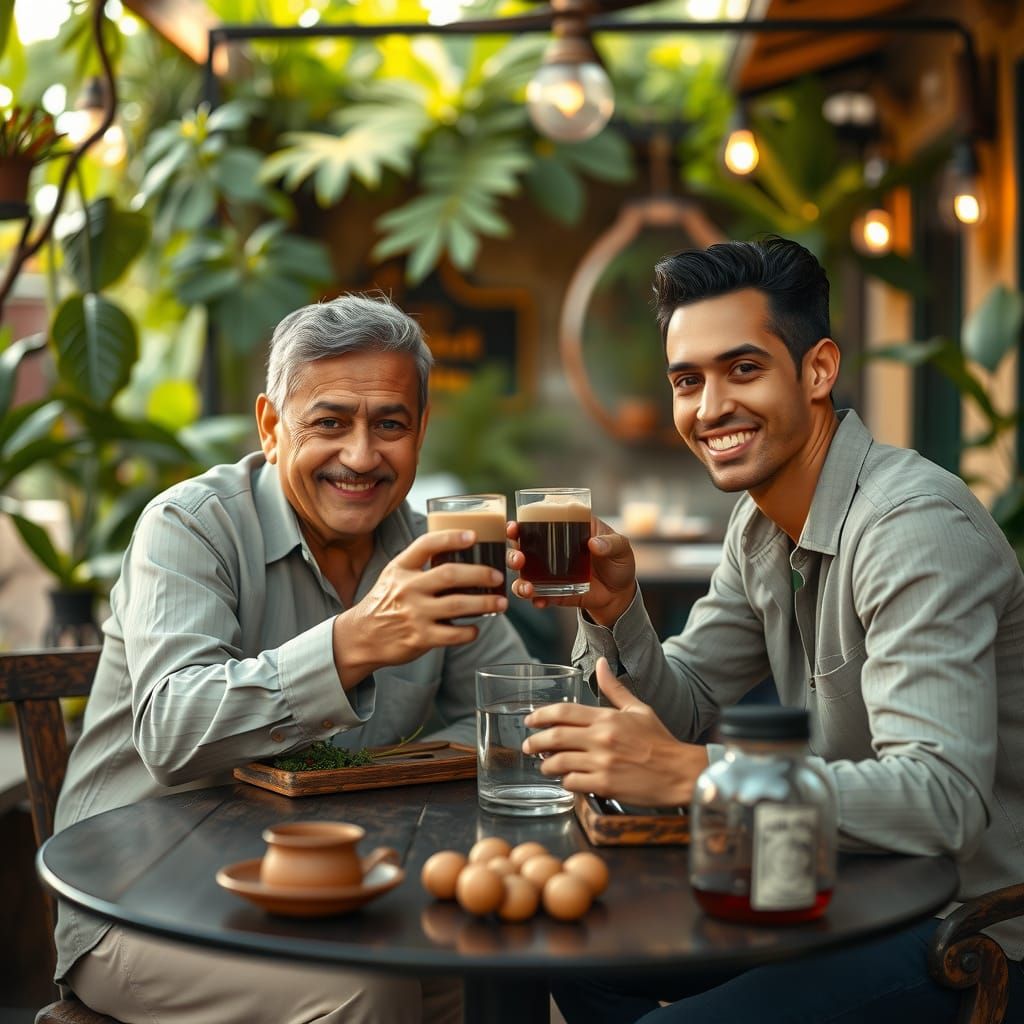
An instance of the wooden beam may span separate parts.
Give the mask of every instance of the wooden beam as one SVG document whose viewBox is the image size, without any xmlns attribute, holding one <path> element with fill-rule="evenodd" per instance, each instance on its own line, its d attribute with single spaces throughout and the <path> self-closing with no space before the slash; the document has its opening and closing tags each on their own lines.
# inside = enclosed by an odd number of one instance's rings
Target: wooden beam
<svg viewBox="0 0 1024 1024">
<path fill-rule="evenodd" d="M 206 63 L 208 51 L 208 31 L 221 23 L 202 0 L 123 0 L 124 6 L 150 25 L 154 30 L 196 64 L 202 65 Z"/>
</svg>

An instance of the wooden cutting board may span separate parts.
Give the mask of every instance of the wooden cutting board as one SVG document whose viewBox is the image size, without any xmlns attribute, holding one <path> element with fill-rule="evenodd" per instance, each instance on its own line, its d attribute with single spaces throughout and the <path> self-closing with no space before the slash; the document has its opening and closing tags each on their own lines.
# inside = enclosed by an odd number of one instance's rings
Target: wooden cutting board
<svg viewBox="0 0 1024 1024">
<path fill-rule="evenodd" d="M 578 793 L 574 801 L 575 812 L 581 826 L 592 844 L 598 846 L 623 845 L 686 845 L 690 842 L 688 814 L 618 814 L 602 813 L 591 795 Z"/>
<path fill-rule="evenodd" d="M 268 763 L 254 762 L 234 770 L 234 778 L 286 796 L 302 796 L 472 778 L 476 775 L 477 761 L 475 747 L 444 741 L 430 741 L 403 745 L 401 753 L 393 753 L 371 764 L 344 768 L 289 771 L 277 768 Z M 368 748 L 372 752 L 394 751 L 393 747 Z"/>
</svg>

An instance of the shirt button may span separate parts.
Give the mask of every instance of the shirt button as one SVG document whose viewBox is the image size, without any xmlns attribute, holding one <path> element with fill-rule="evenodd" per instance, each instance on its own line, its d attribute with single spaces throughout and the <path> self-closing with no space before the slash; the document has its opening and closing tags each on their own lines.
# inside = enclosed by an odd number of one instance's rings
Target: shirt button
<svg viewBox="0 0 1024 1024">
<path fill-rule="evenodd" d="M 814 678 L 809 679 L 809 685 L 810 689 L 815 690 L 816 688 L 816 682 Z"/>
<path fill-rule="evenodd" d="M 273 741 L 279 743 L 284 741 L 284 733 L 278 730 L 271 731 L 270 737 Z"/>
<path fill-rule="evenodd" d="M 330 729 L 334 727 L 333 721 L 329 719 L 326 719 L 322 721 L 321 725 L 323 729 Z"/>
</svg>

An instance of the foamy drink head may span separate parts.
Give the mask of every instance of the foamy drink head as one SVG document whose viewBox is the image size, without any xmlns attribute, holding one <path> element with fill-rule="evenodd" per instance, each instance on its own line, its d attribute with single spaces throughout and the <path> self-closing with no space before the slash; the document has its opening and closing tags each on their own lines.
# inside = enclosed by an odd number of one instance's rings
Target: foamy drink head
<svg viewBox="0 0 1024 1024">
<path fill-rule="evenodd" d="M 506 522 L 503 516 L 492 512 L 477 510 L 468 511 L 447 511 L 429 512 L 428 517 L 428 530 L 432 532 L 444 530 L 473 530 L 476 534 L 478 543 L 504 543 L 506 536 Z"/>
<path fill-rule="evenodd" d="M 589 507 L 579 502 L 571 501 L 562 501 L 551 498 L 545 498 L 538 501 L 519 506 L 517 510 L 517 522 L 590 522 L 591 512 Z"/>
</svg>

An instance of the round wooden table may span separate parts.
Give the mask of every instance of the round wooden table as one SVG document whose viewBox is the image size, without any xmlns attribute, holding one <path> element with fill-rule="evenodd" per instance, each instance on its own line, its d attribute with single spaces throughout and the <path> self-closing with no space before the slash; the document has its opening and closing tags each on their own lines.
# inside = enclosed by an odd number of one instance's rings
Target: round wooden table
<svg viewBox="0 0 1024 1024">
<path fill-rule="evenodd" d="M 514 842 L 537 838 L 560 857 L 590 846 L 571 813 L 552 819 L 520 819 L 494 816 L 478 809 L 474 781 L 457 781 L 290 799 L 243 783 L 147 800 L 86 819 L 49 839 L 38 853 L 39 874 L 58 896 L 125 925 L 210 947 L 392 971 L 462 975 L 466 982 L 466 1021 L 524 1024 L 549 1020 L 548 987 L 551 976 L 619 972 L 697 972 L 711 968 L 742 968 L 847 944 L 908 925 L 937 911 L 952 898 L 958 882 L 955 867 L 947 858 L 887 856 L 843 857 L 830 910 L 817 922 L 782 928 L 729 924 L 706 916 L 695 903 L 687 880 L 686 847 L 601 847 L 612 876 L 608 890 L 579 922 L 560 923 L 542 914 L 520 925 L 470 917 L 452 903 L 435 902 L 419 885 L 423 860 L 440 848 L 468 849 L 481 836 L 500 835 Z M 218 868 L 264 854 L 263 827 L 288 820 L 346 820 L 366 828 L 361 853 L 381 844 L 397 849 L 407 874 L 401 885 L 351 914 L 323 918 L 291 918 L 271 915 L 216 885 Z"/>
</svg>

